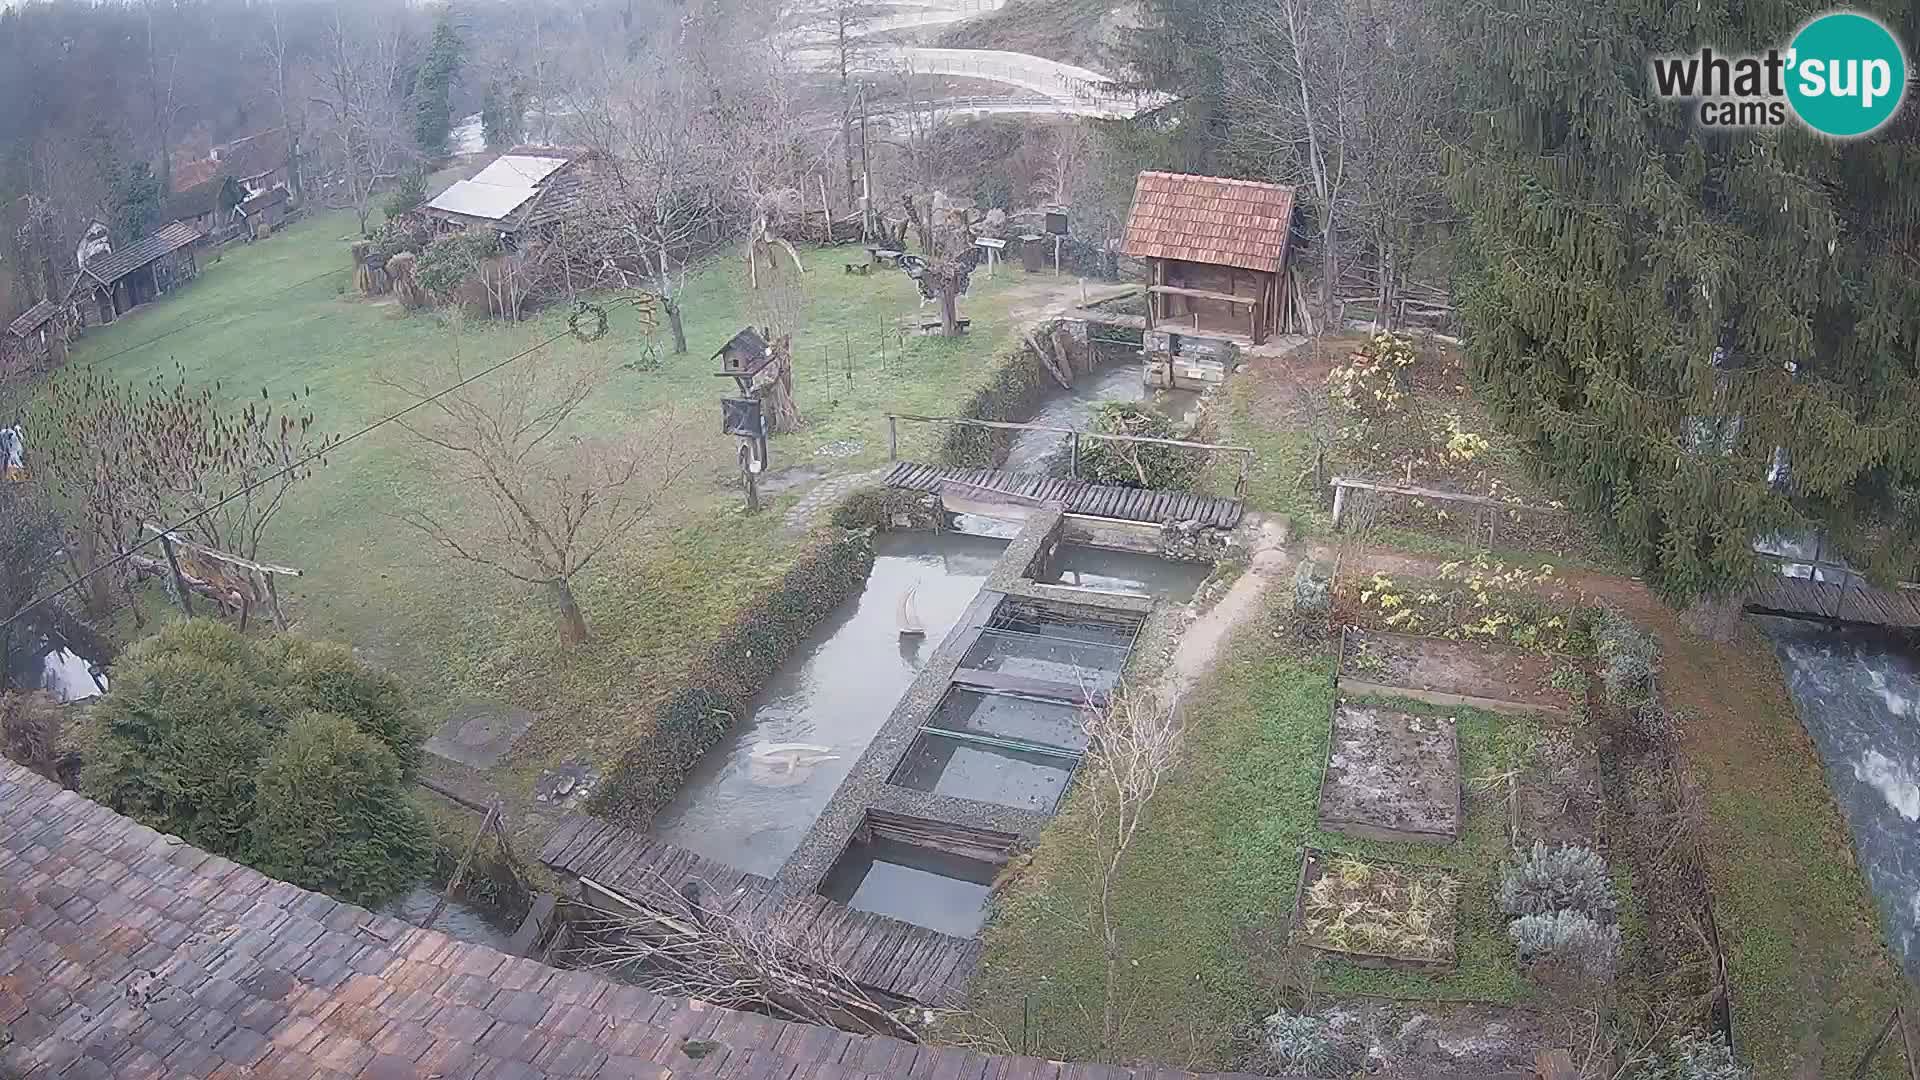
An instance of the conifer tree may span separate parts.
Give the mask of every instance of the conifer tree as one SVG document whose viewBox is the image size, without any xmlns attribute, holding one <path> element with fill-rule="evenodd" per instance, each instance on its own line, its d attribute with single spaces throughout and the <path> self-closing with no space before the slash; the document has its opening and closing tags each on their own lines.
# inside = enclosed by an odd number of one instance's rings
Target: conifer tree
<svg viewBox="0 0 1920 1080">
<path fill-rule="evenodd" d="M 1642 6 L 1609 0 L 1497 0 L 1464 6 L 1451 24 L 1472 136 L 1447 156 L 1450 187 L 1465 220 L 1466 273 L 1456 284 L 1476 379 L 1505 424 L 1532 444 L 1545 471 L 1563 480 L 1670 597 L 1734 588 L 1755 570 L 1749 543 L 1778 529 L 1821 529 L 1831 549 L 1882 577 L 1912 575 L 1920 483 L 1920 192 L 1920 112 L 1912 101 L 1882 130 L 1856 141 L 1829 141 L 1797 125 L 1741 132 L 1698 128 L 1687 103 L 1659 99 L 1650 86 L 1649 57 L 1710 47 L 1731 53 L 1786 46 L 1806 12 L 1796 4 Z M 1895 32 L 1914 23 L 1910 13 L 1876 5 Z"/>
</svg>

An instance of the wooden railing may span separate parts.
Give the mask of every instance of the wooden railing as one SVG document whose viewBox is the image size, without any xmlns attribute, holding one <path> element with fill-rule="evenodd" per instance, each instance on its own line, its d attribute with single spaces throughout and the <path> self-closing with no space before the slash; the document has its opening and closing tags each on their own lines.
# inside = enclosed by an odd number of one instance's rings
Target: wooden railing
<svg viewBox="0 0 1920 1080">
<path fill-rule="evenodd" d="M 1175 439 L 1102 433 L 1040 424 L 982 420 L 958 417 L 936 417 L 907 414 L 887 414 L 889 461 L 898 461 L 898 421 L 974 427 L 999 430 L 1050 432 L 1069 436 L 1069 476 L 1078 480 L 1079 447 L 1081 438 L 1117 442 L 1155 444 L 1214 453 L 1226 453 L 1240 455 L 1240 466 L 1233 495 L 1236 499 L 1244 497 L 1255 450 L 1248 447 Z"/>
</svg>

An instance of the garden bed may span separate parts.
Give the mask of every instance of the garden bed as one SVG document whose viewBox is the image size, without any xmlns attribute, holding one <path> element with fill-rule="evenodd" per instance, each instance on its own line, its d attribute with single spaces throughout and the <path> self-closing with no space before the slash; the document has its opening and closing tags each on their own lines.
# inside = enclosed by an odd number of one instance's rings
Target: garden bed
<svg viewBox="0 0 1920 1080">
<path fill-rule="evenodd" d="M 1308 849 L 1303 860 L 1293 919 L 1292 943 L 1364 967 L 1446 971 L 1455 965 L 1456 906 L 1460 889 L 1459 878 L 1442 869 L 1378 860 L 1365 860 L 1317 849 Z"/>
<path fill-rule="evenodd" d="M 1516 847 L 1525 848 L 1540 840 L 1550 845 L 1575 844 L 1593 847 L 1598 833 L 1601 804 L 1601 777 L 1599 757 L 1595 749 L 1571 728 L 1557 727 L 1543 731 L 1522 765 L 1514 773 L 1510 790 L 1510 830 Z"/>
<path fill-rule="evenodd" d="M 1460 834 L 1462 816 L 1459 749 L 1453 719 L 1423 716 L 1371 704 L 1357 704 L 1341 700 L 1334 705 L 1328 757 L 1319 794 L 1318 823 L 1324 829 L 1359 838 L 1399 842 L 1452 843 Z"/>
<path fill-rule="evenodd" d="M 1468 705 L 1493 711 L 1515 713 L 1534 712 L 1566 716 L 1584 679 L 1575 661 L 1502 645 L 1348 628 L 1341 638 L 1340 684 L 1354 694 L 1386 693 L 1444 705 Z"/>
</svg>

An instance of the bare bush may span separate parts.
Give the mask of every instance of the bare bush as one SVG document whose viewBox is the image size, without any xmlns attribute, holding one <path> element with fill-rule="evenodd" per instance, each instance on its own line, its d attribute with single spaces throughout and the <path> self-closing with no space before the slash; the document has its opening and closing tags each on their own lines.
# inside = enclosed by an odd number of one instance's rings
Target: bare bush
<svg viewBox="0 0 1920 1080">
<path fill-rule="evenodd" d="M 62 715 L 52 696 L 42 692 L 0 693 L 0 745 L 7 757 L 50 780 L 59 781 L 60 743 Z"/>
<path fill-rule="evenodd" d="M 1089 687 L 1081 720 L 1090 744 L 1088 763 L 1096 840 L 1102 847 L 1095 915 L 1099 921 L 1106 964 L 1102 1027 L 1104 1045 L 1115 1045 L 1119 1027 L 1118 986 L 1122 948 L 1114 917 L 1112 895 L 1121 867 L 1145 817 L 1146 809 L 1176 760 L 1178 744 L 1177 699 L 1146 690 L 1119 688 L 1103 703 L 1097 702 Z"/>
<path fill-rule="evenodd" d="M 726 1008 L 762 1013 L 784 1019 L 920 1041 L 916 1031 L 862 988 L 832 961 L 819 940 L 764 914 L 729 915 L 705 899 L 700 881 L 690 881 L 676 887 L 654 874 L 627 908 L 585 926 L 589 962 L 653 993 L 701 1000 Z"/>
</svg>

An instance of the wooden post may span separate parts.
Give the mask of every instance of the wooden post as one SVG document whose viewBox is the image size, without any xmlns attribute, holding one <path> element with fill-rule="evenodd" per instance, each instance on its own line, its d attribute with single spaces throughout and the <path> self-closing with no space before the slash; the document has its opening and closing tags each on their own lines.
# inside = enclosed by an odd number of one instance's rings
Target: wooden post
<svg viewBox="0 0 1920 1080">
<path fill-rule="evenodd" d="M 822 174 L 816 173 L 816 177 L 822 202 L 823 216 L 823 243 L 830 246 L 833 241 L 831 212 L 824 183 L 824 178 Z"/>
<path fill-rule="evenodd" d="M 274 574 L 262 574 L 271 612 L 277 629 L 284 633 L 290 629 L 280 606 L 277 596 L 277 590 L 274 584 Z"/>
<path fill-rule="evenodd" d="M 1347 489 L 1343 486 L 1335 483 L 1335 491 L 1334 504 L 1332 514 L 1332 526 L 1337 532 L 1343 514 L 1347 493 Z"/>
<path fill-rule="evenodd" d="M 888 433 L 888 461 L 898 461 L 897 436 L 897 417 L 890 415 L 887 417 Z"/>
<path fill-rule="evenodd" d="M 161 537 L 164 552 L 171 571 L 181 607 L 184 613 L 190 618 L 194 615 L 190 597 L 190 591 L 180 568 L 174 544 L 170 535 L 162 532 Z"/>
<path fill-rule="evenodd" d="M 1252 454 L 1248 452 L 1240 455 L 1241 461 L 1239 473 L 1235 487 L 1235 498 L 1244 498 L 1249 479 Z"/>
<path fill-rule="evenodd" d="M 421 925 L 421 930 L 430 929 L 448 903 L 454 891 L 460 885 L 477 850 L 478 844 L 499 811 L 497 802 L 486 814 L 459 862 L 442 895 Z"/>
<path fill-rule="evenodd" d="M 1890 1012 L 1850 1075 L 1852 1080 L 1863 1080 L 1882 1046 L 1890 1034 L 1894 1025 L 1901 1017 L 1901 1009 L 1896 1005 Z"/>
<path fill-rule="evenodd" d="M 1080 454 L 1080 437 L 1078 431 L 1072 431 L 1069 437 L 1070 461 L 1070 478 L 1078 480 L 1078 465 Z"/>
</svg>

